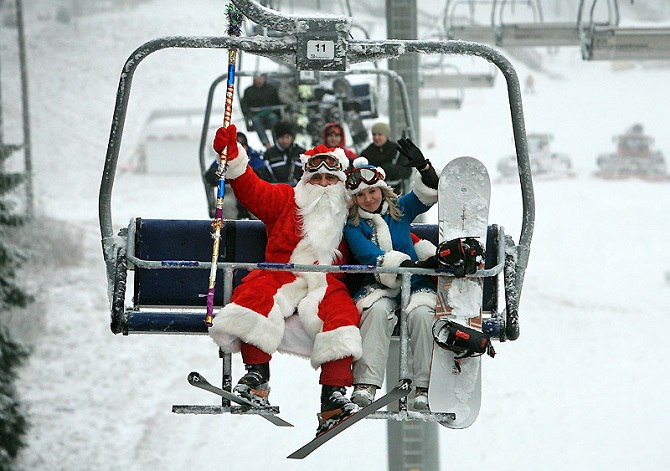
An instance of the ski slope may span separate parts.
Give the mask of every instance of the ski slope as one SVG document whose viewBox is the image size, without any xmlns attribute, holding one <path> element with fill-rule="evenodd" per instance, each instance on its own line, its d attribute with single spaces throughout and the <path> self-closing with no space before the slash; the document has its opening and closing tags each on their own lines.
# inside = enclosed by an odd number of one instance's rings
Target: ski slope
<svg viewBox="0 0 670 471">
<path fill-rule="evenodd" d="M 296 428 L 277 428 L 256 417 L 172 415 L 172 404 L 216 404 L 216 397 L 187 385 L 186 376 L 195 369 L 214 383 L 221 377 L 216 345 L 205 336 L 115 336 L 111 333 L 97 216 L 97 198 L 120 70 L 126 58 L 143 42 L 166 35 L 218 35 L 224 30 L 223 1 L 153 0 L 133 9 L 88 16 L 70 25 L 36 20 L 26 24 L 30 68 L 33 155 L 38 204 L 49 233 L 74 235 L 48 250 L 66 251 L 69 243 L 80 247 L 70 262 L 44 271 L 42 266 L 34 266 L 40 297 L 23 328 L 34 341 L 34 353 L 21 375 L 20 390 L 33 425 L 19 466 L 32 470 L 171 470 L 196 469 L 299 470 L 386 469 L 386 423 L 368 419 L 345 432 L 301 462 L 284 458 L 314 436 L 319 400 L 318 374 L 306 361 L 277 354 L 272 363 L 272 401 Z M 664 362 L 670 352 L 663 328 L 670 313 L 670 286 L 664 285 L 663 272 L 670 267 L 666 238 L 670 227 L 670 182 L 602 181 L 592 177 L 597 154 L 612 149 L 611 136 L 640 121 L 664 154 L 670 156 L 668 123 L 670 69 L 649 69 L 637 64 L 614 73 L 609 63 L 584 63 L 576 47 L 547 58 L 548 66 L 563 76 L 560 81 L 535 74 L 536 95 L 523 96 L 527 132 L 553 132 L 555 148 L 570 155 L 579 175 L 572 180 L 536 182 L 536 225 L 520 308 L 521 336 L 516 342 L 496 344 L 497 358 L 483 358 L 483 403 L 478 421 L 467 430 L 439 430 L 441 469 L 550 470 L 617 470 L 665 468 L 670 464 L 665 448 L 670 438 L 667 423 L 670 382 Z M 421 120 L 422 149 L 438 168 L 459 155 L 474 155 L 484 162 L 495 179 L 495 163 L 514 149 L 505 88 L 500 74 L 494 89 L 467 91 L 463 109 Z M 204 106 L 209 83 L 226 69 L 227 52 L 171 50 L 152 55 L 141 64 L 135 76 L 120 158 L 130 158 L 147 116 L 154 108 Z M 170 176 L 117 174 L 112 205 L 115 225 L 120 228 L 133 216 L 164 218 L 206 218 L 205 196 L 197 175 L 196 149 L 193 175 Z M 491 218 L 517 240 L 522 220 L 519 185 L 493 183 Z M 235 381 L 242 370 L 239 357 L 234 358 Z M 521 64 L 514 64 L 522 81 L 528 72 Z M 427 221 L 436 222 L 436 213 L 430 212 Z M 3 61 L 3 75 L 12 66 Z"/>
</svg>

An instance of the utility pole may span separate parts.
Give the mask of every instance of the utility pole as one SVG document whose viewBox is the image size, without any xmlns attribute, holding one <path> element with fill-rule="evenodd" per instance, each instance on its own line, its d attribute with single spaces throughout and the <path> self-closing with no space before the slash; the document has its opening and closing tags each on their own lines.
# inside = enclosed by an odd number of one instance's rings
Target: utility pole
<svg viewBox="0 0 670 471">
<path fill-rule="evenodd" d="M 387 421 L 389 471 L 439 471 L 439 454 L 438 425 L 434 422 L 410 421 Z M 387 39 L 417 39 L 417 11 L 416 0 L 386 0 Z M 419 146 L 420 141 L 419 98 L 419 58 L 417 54 L 406 54 L 395 60 L 388 60 L 388 68 L 401 76 L 406 85 L 415 132 L 412 138 Z M 400 98 L 397 93 L 391 93 L 389 88 L 389 113 L 392 135 L 398 136 L 397 130 L 400 124 L 404 124 L 404 113 Z M 386 378 L 387 386 L 397 384 L 399 380 L 399 343 L 397 339 L 392 339 Z"/>
</svg>

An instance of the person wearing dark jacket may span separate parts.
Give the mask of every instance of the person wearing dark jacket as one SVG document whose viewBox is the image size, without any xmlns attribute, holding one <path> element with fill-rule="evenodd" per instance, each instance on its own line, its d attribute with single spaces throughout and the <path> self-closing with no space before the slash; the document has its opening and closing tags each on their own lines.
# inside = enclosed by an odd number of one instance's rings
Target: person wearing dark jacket
<svg viewBox="0 0 670 471">
<path fill-rule="evenodd" d="M 253 85 L 246 87 L 241 103 L 243 114 L 251 120 L 260 140 L 266 149 L 272 147 L 266 133 L 267 130 L 273 131 L 273 129 L 278 120 L 277 107 L 282 104 L 279 97 L 277 88 L 267 82 L 266 76 L 262 74 L 254 76 Z"/>
<path fill-rule="evenodd" d="M 280 120 L 275 126 L 276 143 L 265 152 L 264 157 L 264 166 L 259 169 L 254 169 L 261 178 L 271 183 L 286 183 L 294 186 L 300 179 L 303 172 L 300 156 L 307 150 L 294 143 L 295 133 L 291 124 Z"/>
<path fill-rule="evenodd" d="M 379 122 L 372 126 L 371 130 L 372 136 L 372 143 L 361 152 L 361 156 L 366 157 L 370 165 L 377 167 L 381 167 L 385 172 L 386 176 L 386 183 L 393 188 L 394 192 L 399 195 L 404 193 L 404 183 L 410 178 L 412 171 L 412 167 L 406 167 L 397 162 L 399 155 L 396 147 L 396 143 L 389 139 L 390 129 L 387 123 Z"/>
</svg>

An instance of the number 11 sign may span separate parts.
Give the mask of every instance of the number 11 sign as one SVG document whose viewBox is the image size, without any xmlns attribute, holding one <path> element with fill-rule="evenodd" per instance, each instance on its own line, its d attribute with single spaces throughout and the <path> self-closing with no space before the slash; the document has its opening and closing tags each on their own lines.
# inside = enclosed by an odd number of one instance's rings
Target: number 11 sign
<svg viewBox="0 0 670 471">
<path fill-rule="evenodd" d="M 307 40 L 307 59 L 312 60 L 330 60 L 334 59 L 335 53 L 335 46 L 333 41 L 325 40 Z"/>
</svg>

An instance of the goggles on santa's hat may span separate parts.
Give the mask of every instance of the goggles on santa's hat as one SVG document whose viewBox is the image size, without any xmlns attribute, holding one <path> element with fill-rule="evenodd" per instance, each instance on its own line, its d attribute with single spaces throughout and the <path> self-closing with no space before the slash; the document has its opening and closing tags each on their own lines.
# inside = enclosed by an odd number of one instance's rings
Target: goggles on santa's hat
<svg viewBox="0 0 670 471">
<path fill-rule="evenodd" d="M 328 173 L 336 176 L 341 182 L 345 182 L 346 176 L 344 170 L 350 165 L 350 161 L 342 148 L 330 148 L 322 144 L 320 144 L 300 155 L 300 158 L 304 171 L 300 181 L 307 183 L 315 173 Z"/>
<path fill-rule="evenodd" d="M 343 170 L 342 165 L 340 161 L 336 156 L 328 154 L 316 154 L 318 155 L 311 156 L 304 165 L 305 171 L 310 172 L 317 172 L 320 168 L 324 167 L 328 170 L 336 172 Z"/>
<path fill-rule="evenodd" d="M 381 187 L 387 187 L 385 180 L 385 173 L 382 168 L 369 165 L 367 159 L 363 157 L 359 157 L 353 161 L 353 167 L 345 172 L 346 176 L 345 185 L 350 194 L 354 195 L 366 188 Z"/>
</svg>

